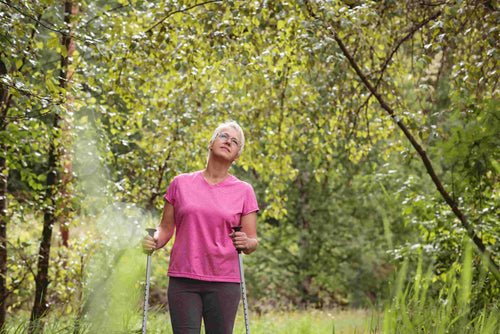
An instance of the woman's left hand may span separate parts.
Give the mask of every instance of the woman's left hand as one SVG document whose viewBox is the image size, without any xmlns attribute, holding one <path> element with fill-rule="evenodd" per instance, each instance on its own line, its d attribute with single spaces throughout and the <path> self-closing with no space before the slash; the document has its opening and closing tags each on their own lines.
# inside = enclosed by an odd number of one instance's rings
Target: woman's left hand
<svg viewBox="0 0 500 334">
<path fill-rule="evenodd" d="M 239 250 L 242 250 L 244 254 L 250 254 L 256 250 L 258 246 L 258 240 L 256 230 L 257 216 L 257 212 L 252 212 L 248 214 L 241 217 L 241 231 L 234 231 L 229 235 L 233 242 L 234 247 Z"/>
<path fill-rule="evenodd" d="M 229 235 L 232 239 L 234 245 L 236 249 L 241 250 L 247 250 L 249 246 L 249 239 L 245 232 L 239 231 L 237 232 L 233 232 Z"/>
</svg>

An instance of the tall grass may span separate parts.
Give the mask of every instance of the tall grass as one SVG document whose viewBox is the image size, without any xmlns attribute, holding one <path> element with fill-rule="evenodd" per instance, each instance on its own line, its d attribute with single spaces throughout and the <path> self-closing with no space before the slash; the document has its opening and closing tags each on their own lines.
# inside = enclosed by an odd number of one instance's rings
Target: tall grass
<svg viewBox="0 0 500 334">
<path fill-rule="evenodd" d="M 424 274 L 422 266 L 422 257 L 420 257 L 413 283 L 407 285 L 403 284 L 408 268 L 408 262 L 405 263 L 399 272 L 395 283 L 394 296 L 384 313 L 383 333 L 389 334 L 396 333 L 424 333 L 441 334 L 448 333 L 459 334 L 463 333 L 474 334 L 495 334 L 500 333 L 500 311 L 497 305 L 487 303 L 478 309 L 473 300 L 473 289 L 480 289 L 488 275 L 474 275 L 472 247 L 470 242 L 465 242 L 463 257 L 461 261 L 454 264 L 442 277 L 444 283 L 439 291 L 432 291 L 432 285 L 437 279 L 430 267 Z M 485 274 L 486 268 L 479 268 Z M 474 282 L 473 277 L 480 277 Z"/>
</svg>

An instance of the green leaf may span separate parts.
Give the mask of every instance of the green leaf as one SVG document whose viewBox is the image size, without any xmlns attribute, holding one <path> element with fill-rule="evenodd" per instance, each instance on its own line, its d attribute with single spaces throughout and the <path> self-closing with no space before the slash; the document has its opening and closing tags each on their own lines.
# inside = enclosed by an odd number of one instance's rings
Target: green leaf
<svg viewBox="0 0 500 334">
<path fill-rule="evenodd" d="M 50 49 L 55 49 L 59 47 L 60 45 L 60 43 L 59 38 L 55 37 L 54 37 L 47 39 L 47 48 Z"/>
<path fill-rule="evenodd" d="M 65 45 L 61 45 L 60 48 L 60 53 L 62 57 L 66 57 L 68 56 L 68 52 L 66 47 Z"/>
<path fill-rule="evenodd" d="M 46 84 L 48 89 L 53 92 L 57 91 L 57 87 L 54 84 L 52 79 L 51 78 L 47 78 L 46 82 L 45 80 L 45 84 Z"/>
</svg>

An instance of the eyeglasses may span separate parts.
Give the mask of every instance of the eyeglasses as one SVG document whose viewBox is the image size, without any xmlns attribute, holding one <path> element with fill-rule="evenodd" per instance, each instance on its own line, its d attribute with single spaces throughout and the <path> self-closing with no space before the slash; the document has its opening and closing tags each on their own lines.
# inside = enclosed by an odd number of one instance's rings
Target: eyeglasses
<svg viewBox="0 0 500 334">
<path fill-rule="evenodd" d="M 231 144 L 232 145 L 236 147 L 240 147 L 240 145 L 239 141 L 235 138 L 231 137 L 226 133 L 218 133 L 217 136 L 219 138 L 224 142 L 229 140 Z"/>
</svg>

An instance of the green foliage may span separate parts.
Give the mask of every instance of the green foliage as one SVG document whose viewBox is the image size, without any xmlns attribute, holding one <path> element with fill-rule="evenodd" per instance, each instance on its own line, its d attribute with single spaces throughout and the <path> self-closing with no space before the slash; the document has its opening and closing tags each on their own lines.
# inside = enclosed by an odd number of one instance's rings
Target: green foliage
<svg viewBox="0 0 500 334">
<path fill-rule="evenodd" d="M 61 58 L 70 52 L 60 42 L 66 27 L 61 2 L 43 1 L 0 3 L 0 57 L 8 72 L 0 77 L 0 86 L 8 92 L 9 104 L 0 104 L 2 127 L 0 135 L 6 167 L 1 173 L 8 176 L 8 248 L 9 315 L 28 311 L 33 288 L 33 270 L 43 209 L 51 209 L 75 230 L 70 249 L 55 248 L 48 301 L 54 314 L 84 314 L 83 301 L 91 302 L 89 286 L 101 280 L 107 301 L 113 305 L 111 282 L 133 289 L 118 278 L 125 261 L 138 261 L 132 251 L 117 255 L 122 246 L 109 240 L 126 240 L 141 235 L 134 224 L 127 225 L 128 237 L 103 227 L 103 219 L 115 215 L 130 223 L 119 211 L 127 212 L 142 224 L 154 225 L 167 185 L 176 174 L 203 168 L 210 133 L 219 122 L 233 118 L 242 125 L 248 138 L 244 154 L 230 172 L 254 185 L 261 210 L 259 220 L 260 251 L 244 259 L 248 264 L 249 297 L 256 311 L 266 312 L 271 308 L 298 308 L 340 305 L 364 306 L 386 302 L 386 284 L 398 257 L 417 257 L 416 250 L 424 249 L 423 263 L 435 262 L 435 282 L 424 282 L 429 290 L 451 289 L 449 269 L 456 267 L 463 250 L 465 232 L 434 188 L 415 153 L 350 66 L 331 34 L 338 34 L 372 83 L 424 146 L 443 183 L 468 218 L 496 262 L 500 263 L 498 213 L 499 185 L 498 44 L 495 39 L 500 12 L 496 3 L 458 1 L 430 7 L 421 2 L 369 1 L 208 2 L 202 6 L 188 1 L 78 1 L 79 9 L 72 22 L 72 35 L 77 47 L 68 70 L 74 71 L 68 86 L 60 85 Z M 469 307 L 477 311 L 486 303 L 498 301 L 499 285 L 486 273 L 477 271 L 482 258 L 473 256 L 472 281 L 481 280 L 483 288 L 474 287 Z M 57 186 L 66 190 L 46 199 L 47 163 L 52 143 L 59 154 Z M 156 259 L 162 264 L 152 275 L 159 296 L 165 291 L 168 249 Z M 93 282 L 91 274 L 99 265 L 111 269 Z M 122 314 L 132 314 L 137 297 L 131 295 Z M 410 277 L 423 274 L 410 266 Z M 484 313 L 484 328 L 493 321 Z M 124 273 L 134 283 L 139 279 L 131 273 Z"/>
<path fill-rule="evenodd" d="M 54 291 L 47 298 L 48 303 L 55 306 L 51 310 L 52 315 L 65 316 L 73 314 L 80 308 L 82 293 L 85 285 L 84 278 L 89 260 L 89 251 L 93 246 L 92 238 L 89 232 L 75 238 L 71 245 L 71 250 L 61 246 L 53 248 L 51 256 L 55 265 L 50 267 L 49 276 Z M 8 297 L 8 307 L 7 312 L 12 315 L 29 313 L 32 305 L 32 292 L 34 288 L 34 278 L 31 271 L 36 265 L 37 238 L 41 231 L 41 223 L 33 220 L 28 223 L 13 225 L 10 230 L 12 235 L 17 235 L 16 239 L 9 242 L 8 252 L 9 256 L 7 264 L 9 273 L 7 284 L 7 288 L 10 293 Z M 61 244 L 60 238 L 55 238 L 55 244 Z"/>
<path fill-rule="evenodd" d="M 346 157 L 338 157 L 331 166 L 325 178 L 319 182 L 310 173 L 310 163 L 298 156 L 294 164 L 300 172 L 297 178 L 289 183 L 286 189 L 288 204 L 285 208 L 287 215 L 280 220 L 268 219 L 261 228 L 260 250 L 248 258 L 250 268 L 247 279 L 254 288 L 250 294 L 261 313 L 268 307 L 330 307 L 349 304 L 358 307 L 369 306 L 385 300 L 386 290 L 385 283 L 391 274 L 393 267 L 389 251 L 393 244 L 400 245 L 418 237 L 413 226 L 405 226 L 404 217 L 392 208 L 402 205 L 400 199 L 387 197 L 387 189 L 393 193 L 395 185 L 386 177 L 394 172 L 384 167 L 380 168 L 371 158 L 371 164 L 354 164 Z M 376 169 L 377 173 L 366 173 Z"/>
</svg>

